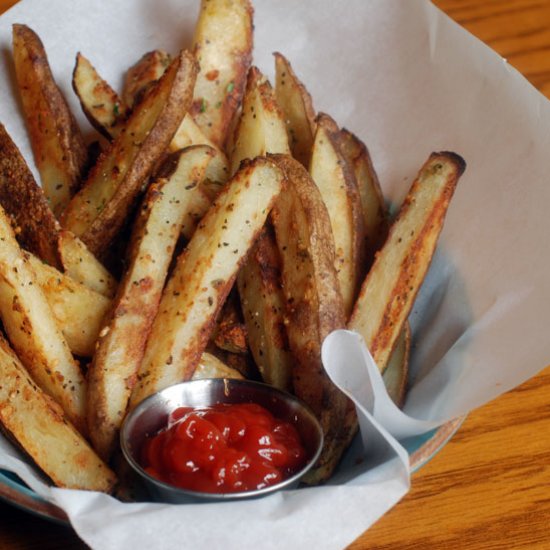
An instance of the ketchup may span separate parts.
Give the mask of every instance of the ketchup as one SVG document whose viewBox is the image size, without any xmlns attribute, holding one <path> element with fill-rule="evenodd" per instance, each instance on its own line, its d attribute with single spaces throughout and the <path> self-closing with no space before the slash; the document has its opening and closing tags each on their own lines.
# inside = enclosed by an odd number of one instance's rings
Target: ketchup
<svg viewBox="0 0 550 550">
<path fill-rule="evenodd" d="M 292 424 L 277 419 L 266 409 L 258 404 L 244 403 L 240 404 L 218 404 L 203 408 L 180 407 L 170 415 L 167 427 L 156 434 L 147 438 L 142 450 L 142 464 L 147 473 L 163 482 L 194 491 L 216 493 L 230 493 L 259 489 L 276 484 L 297 472 L 306 464 L 306 453 L 296 429 Z"/>
</svg>

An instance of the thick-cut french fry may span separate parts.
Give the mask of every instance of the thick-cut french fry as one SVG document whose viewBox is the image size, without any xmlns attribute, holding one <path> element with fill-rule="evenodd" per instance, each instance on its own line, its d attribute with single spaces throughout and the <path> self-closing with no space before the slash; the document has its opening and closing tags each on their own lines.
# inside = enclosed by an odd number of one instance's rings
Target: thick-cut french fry
<svg viewBox="0 0 550 550">
<path fill-rule="evenodd" d="M 25 253 L 34 272 L 35 280 L 40 286 L 46 298 L 59 327 L 63 334 L 73 354 L 84 357 L 92 357 L 97 339 L 105 317 L 111 306 L 111 300 L 104 296 L 92 290 L 51 266 L 45 264 L 35 256 L 29 253 Z"/>
<path fill-rule="evenodd" d="M 4 126 L 0 124 L 0 204 L 13 220 L 17 228 L 17 236 L 22 245 L 45 261 L 55 266 L 60 266 L 60 260 L 58 250 L 58 239 L 59 225 L 51 210 L 43 191 L 37 184 L 28 166 L 17 147 L 10 138 Z"/>
<path fill-rule="evenodd" d="M 381 247 L 387 237 L 389 226 L 389 213 L 381 189 L 368 149 L 362 141 L 350 131 L 342 129 L 339 135 L 340 150 L 355 174 L 361 201 L 365 229 L 366 255 L 364 276 L 371 267 L 375 254 Z M 399 407 L 403 404 L 405 394 L 410 346 L 410 326 L 407 321 L 389 358 L 388 366 L 384 373 L 384 380 L 390 394 Z"/>
<path fill-rule="evenodd" d="M 238 286 L 244 318 L 250 336 L 249 341 L 252 354 L 264 380 L 281 388 L 291 389 L 291 358 L 288 352 L 287 341 L 284 325 L 284 299 L 280 282 L 279 261 L 272 231 L 265 229 L 238 275 Z M 241 116 L 236 132 L 234 149 L 231 160 L 234 171 L 244 158 L 252 158 L 269 153 L 290 153 L 283 115 L 278 107 L 272 87 L 257 68 L 252 67 L 249 72 Z"/>
<path fill-rule="evenodd" d="M 242 112 L 236 132 L 235 144 L 231 156 L 231 170 L 233 174 L 237 171 L 242 160 L 246 158 L 250 159 L 269 153 L 278 153 L 285 154 L 290 152 L 283 115 L 277 104 L 273 90 L 270 84 L 256 67 L 251 67 L 248 75 L 245 94 L 243 101 Z"/>
<path fill-rule="evenodd" d="M 384 371 L 395 343 L 412 307 L 414 300 L 430 264 L 449 204 L 458 180 L 465 168 L 465 161 L 455 153 L 442 152 L 432 154 L 421 169 L 410 190 L 389 233 L 388 239 L 376 257 L 375 261 L 363 284 L 348 327 L 362 335 L 379 369 Z"/>
<path fill-rule="evenodd" d="M 193 104 L 191 113 L 200 128 L 218 147 L 223 148 L 227 137 L 228 129 L 241 100 L 246 80 L 246 75 L 251 63 L 253 40 L 253 10 L 249 0 L 201 0 L 201 8 L 194 35 L 193 44 L 195 53 L 200 69 L 196 84 Z"/>
<path fill-rule="evenodd" d="M 208 163 L 215 152 L 208 146 L 197 146 L 184 150 L 178 163 L 173 177 L 160 180 L 149 188 L 133 232 L 129 256 L 129 266 L 119 287 L 110 316 L 100 335 L 95 356 L 88 372 L 88 424 L 90 436 L 96 451 L 107 460 L 114 450 L 118 431 L 124 418 L 130 395 L 143 354 L 148 333 L 155 317 L 168 270 L 189 202 L 185 200 L 185 195 L 193 192 L 204 175 Z"/>
<path fill-rule="evenodd" d="M 84 434 L 84 427 L 86 386 L 84 378 L 59 328 L 47 301 L 40 287 L 35 281 L 32 267 L 17 243 L 9 221 L 3 209 L 0 208 L 0 281 L 0 315 L 5 330 L 12 345 L 30 374 L 39 386 L 59 403 L 72 423 Z"/>
<path fill-rule="evenodd" d="M 93 451 L 85 440 L 65 418 L 62 410 L 54 400 L 40 390 L 30 378 L 25 369 L 4 338 L 0 335 L 0 422 L 8 432 L 57 486 L 75 489 L 111 492 L 116 480 L 114 474 Z"/>
<path fill-rule="evenodd" d="M 41 177 L 42 185 L 55 213 L 59 214 L 65 207 L 79 186 L 82 172 L 87 160 L 87 151 L 80 131 L 66 101 L 54 80 L 42 42 L 30 28 L 24 25 L 13 25 L 13 50 L 16 74 L 32 147 L 36 164 Z"/>
<path fill-rule="evenodd" d="M 64 272 L 76 281 L 84 285 L 94 291 L 108 298 L 112 298 L 115 294 L 118 283 L 116 280 L 94 255 L 89 251 L 84 243 L 68 230 L 60 230 L 58 238 L 59 255 Z"/>
<path fill-rule="evenodd" d="M 325 436 L 325 443 L 319 462 L 307 476 L 307 483 L 317 483 L 329 477 L 356 430 L 357 423 L 354 406 L 332 383 L 323 368 L 321 360 L 321 346 L 325 337 L 334 330 L 345 326 L 345 316 L 343 302 L 334 265 L 334 243 L 327 210 L 317 187 L 304 168 L 298 161 L 286 156 L 275 156 L 274 159 L 283 170 L 288 181 L 287 188 L 280 196 L 273 210 L 272 217 L 277 243 L 282 261 L 282 278 L 287 308 L 286 326 L 291 351 L 295 362 L 292 373 L 294 393 L 308 404 L 321 422 Z"/>
<path fill-rule="evenodd" d="M 285 328 L 285 302 L 281 284 L 280 259 L 271 227 L 266 226 L 238 276 L 238 286 L 242 309 L 246 324 L 250 349 L 263 380 L 269 384 L 288 391 L 292 389 L 292 371 L 293 361 L 288 346 L 288 341 Z"/>
<path fill-rule="evenodd" d="M 142 99 L 144 94 L 155 81 L 160 79 L 171 62 L 171 57 L 167 52 L 160 50 L 154 50 L 143 55 L 127 72 L 122 93 L 122 98 L 125 104 L 131 108 Z"/>
<path fill-rule="evenodd" d="M 128 120 L 124 129 L 105 154 L 100 158 L 83 187 L 72 199 L 62 217 L 62 224 L 82 239 L 94 254 L 101 255 L 123 225 L 144 183 L 170 142 L 191 102 L 197 68 L 195 60 L 189 53 L 184 51 L 174 61 L 152 90 L 136 108 Z"/>
<path fill-rule="evenodd" d="M 362 207 L 365 231 L 365 238 L 367 250 L 366 269 L 370 268 L 376 251 L 380 249 L 386 239 L 389 227 L 388 211 L 370 155 L 364 143 L 352 133 L 343 128 L 340 133 L 338 142 L 342 153 L 355 174 Z"/>
<path fill-rule="evenodd" d="M 317 119 L 317 129 L 311 156 L 309 171 L 320 191 L 328 211 L 333 234 L 336 254 L 335 266 L 344 303 L 346 318 L 349 318 L 364 273 L 365 255 L 365 234 L 361 203 L 355 176 L 340 151 L 338 144 L 339 130 L 336 124 L 328 115 L 320 114 Z"/>
<path fill-rule="evenodd" d="M 72 80 L 73 89 L 79 99 L 83 111 L 91 124 L 108 139 L 116 138 L 124 126 L 124 122 L 127 115 L 127 107 L 119 98 L 117 94 L 103 78 L 98 73 L 89 60 L 78 52 Z"/>
<path fill-rule="evenodd" d="M 131 399 L 131 406 L 135 406 L 147 396 L 171 384 L 191 378 L 202 353 L 215 326 L 215 320 L 232 286 L 239 268 L 258 235 L 274 202 L 281 191 L 283 180 L 280 170 L 271 162 L 259 157 L 242 168 L 228 183 L 199 225 L 183 254 L 179 256 L 175 269 L 166 286 L 148 341 L 145 354 Z"/>
<path fill-rule="evenodd" d="M 196 369 L 193 374 L 192 380 L 211 378 L 222 378 L 243 379 L 242 374 L 237 370 L 228 366 L 219 359 L 210 353 L 204 352 L 201 357 Z"/>
<path fill-rule="evenodd" d="M 275 92 L 278 104 L 284 114 L 288 135 L 288 139 L 292 155 L 307 168 L 309 165 L 316 129 L 315 112 L 310 94 L 297 77 L 287 59 L 281 53 L 275 53 Z"/>
</svg>

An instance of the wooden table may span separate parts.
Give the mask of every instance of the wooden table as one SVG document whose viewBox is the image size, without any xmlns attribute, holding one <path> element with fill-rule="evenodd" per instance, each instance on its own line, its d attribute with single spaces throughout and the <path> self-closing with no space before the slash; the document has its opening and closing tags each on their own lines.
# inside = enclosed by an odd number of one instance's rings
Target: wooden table
<svg viewBox="0 0 550 550">
<path fill-rule="evenodd" d="M 460 549 L 549 549 L 550 542 L 550 367 L 528 382 L 469 415 L 460 431 L 434 459 L 413 476 L 412 490 L 401 502 L 350 547 L 354 550 L 365 549 L 389 550 Z M 436 4 L 454 19 L 496 50 L 529 79 L 541 92 L 550 98 L 550 0 L 436 0 Z M 81 549 L 86 547 L 70 529 L 42 520 L 0 502 L 0 549 Z M 13 4 L 14 0 L 0 0 L 0 12 Z"/>
</svg>

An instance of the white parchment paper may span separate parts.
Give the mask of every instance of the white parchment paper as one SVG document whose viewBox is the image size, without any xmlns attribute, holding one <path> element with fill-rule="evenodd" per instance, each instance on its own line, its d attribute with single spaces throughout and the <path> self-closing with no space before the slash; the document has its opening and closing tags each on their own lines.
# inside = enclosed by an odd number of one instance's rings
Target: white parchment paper
<svg viewBox="0 0 550 550">
<path fill-rule="evenodd" d="M 400 203 L 419 168 L 432 150 L 452 150 L 464 156 L 468 166 L 455 194 L 434 262 L 411 317 L 414 345 L 411 368 L 413 383 L 405 408 L 408 419 L 390 408 L 375 373 L 370 379 L 368 354 L 354 335 L 343 331 L 329 337 L 323 352 L 329 374 L 360 400 L 361 424 L 371 455 L 359 465 L 350 460 L 328 486 L 278 494 L 260 501 L 212 505 L 122 504 L 105 495 L 49 488 L 25 465 L 7 442 L 0 439 L 0 467 L 16 471 L 35 490 L 64 508 L 80 536 L 94 548 L 304 548 L 341 548 L 353 540 L 397 502 L 409 489 L 409 472 L 406 455 L 394 437 L 419 432 L 473 409 L 529 378 L 550 361 L 550 341 L 545 332 L 550 320 L 549 236 L 550 220 L 545 214 L 550 200 L 550 103 L 501 58 L 447 18 L 426 0 L 300 0 L 255 0 L 255 64 L 272 76 L 272 51 L 282 51 L 313 94 L 316 109 L 325 111 L 357 134 L 368 144 L 385 193 L 394 206 Z M 198 9 L 198 0 L 52 0 L 24 0 L 0 18 L 0 118 L 32 166 L 32 158 L 15 88 L 11 58 L 11 23 L 25 23 L 38 32 L 44 42 L 55 75 L 87 134 L 92 135 L 69 85 L 75 54 L 81 50 L 114 87 L 120 87 L 125 69 L 147 51 L 158 47 L 174 52 L 189 44 Z"/>
</svg>

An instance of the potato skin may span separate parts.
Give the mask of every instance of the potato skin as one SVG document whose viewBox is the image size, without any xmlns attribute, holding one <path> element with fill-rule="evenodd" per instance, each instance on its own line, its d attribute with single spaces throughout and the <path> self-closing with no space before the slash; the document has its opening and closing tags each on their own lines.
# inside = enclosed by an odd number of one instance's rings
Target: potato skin
<svg viewBox="0 0 550 550">
<path fill-rule="evenodd" d="M 144 95 L 151 85 L 161 77 L 171 62 L 171 58 L 169 54 L 162 50 L 153 50 L 145 54 L 131 67 L 127 70 L 122 93 L 122 98 L 125 104 L 131 108 L 142 99 Z"/>
<path fill-rule="evenodd" d="M 374 260 L 375 253 L 380 249 L 387 237 L 389 226 L 389 214 L 369 151 L 364 143 L 350 131 L 344 128 L 339 132 L 338 141 L 342 154 L 355 174 L 359 193 L 364 222 L 366 255 L 364 269 L 362 277 L 366 275 Z"/>
<path fill-rule="evenodd" d="M 282 280 L 286 301 L 286 326 L 291 353 L 294 361 L 292 376 L 294 393 L 308 404 L 320 421 L 325 435 L 325 444 L 317 465 L 307 474 L 305 481 L 310 484 L 319 483 L 329 478 L 357 430 L 357 419 L 353 403 L 333 384 L 324 370 L 321 359 L 321 346 L 325 337 L 334 330 L 345 327 L 346 318 L 334 263 L 334 242 L 327 210 L 317 187 L 307 172 L 299 162 L 284 154 L 270 156 L 284 172 L 287 179 L 287 191 L 280 196 L 273 211 L 272 218 L 278 246 L 282 261 Z"/>
<path fill-rule="evenodd" d="M 87 150 L 82 135 L 63 95 L 54 80 L 43 44 L 34 31 L 25 25 L 15 24 L 13 28 L 13 49 L 16 74 L 33 152 L 44 190 L 51 203 L 53 211 L 58 214 L 63 210 L 80 185 L 80 180 L 87 161 Z"/>
<path fill-rule="evenodd" d="M 60 226 L 51 210 L 43 190 L 36 182 L 25 160 L 2 124 L 0 124 L 0 203 L 4 209 L 12 218 L 17 228 L 17 238 L 20 243 L 43 260 L 56 267 L 60 267 L 60 260 L 58 250 L 58 237 Z"/>
</svg>

